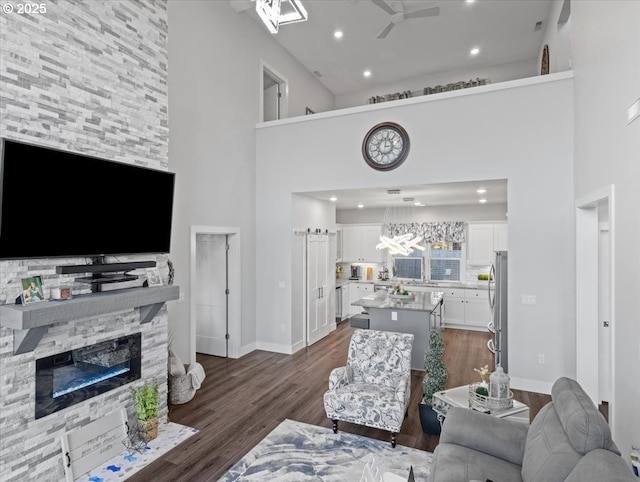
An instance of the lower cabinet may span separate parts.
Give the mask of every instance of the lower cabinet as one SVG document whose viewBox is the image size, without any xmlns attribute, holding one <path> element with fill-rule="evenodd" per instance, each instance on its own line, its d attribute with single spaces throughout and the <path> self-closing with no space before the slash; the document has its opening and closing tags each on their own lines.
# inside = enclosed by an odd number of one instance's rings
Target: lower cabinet
<svg viewBox="0 0 640 482">
<path fill-rule="evenodd" d="M 340 287 L 341 291 L 342 300 L 341 307 L 341 320 L 344 320 L 349 317 L 350 304 L 349 289 L 349 285 L 344 285 Z"/>
<path fill-rule="evenodd" d="M 448 327 L 483 331 L 487 329 L 487 325 L 491 320 L 491 313 L 488 300 L 488 294 L 486 290 L 466 289 L 445 289 L 444 312 L 444 324 Z"/>
</svg>

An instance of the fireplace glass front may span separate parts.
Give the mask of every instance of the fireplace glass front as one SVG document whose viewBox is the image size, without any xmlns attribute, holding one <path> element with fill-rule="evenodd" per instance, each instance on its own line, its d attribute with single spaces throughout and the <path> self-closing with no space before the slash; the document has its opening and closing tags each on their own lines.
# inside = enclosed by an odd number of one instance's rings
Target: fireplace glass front
<svg viewBox="0 0 640 482">
<path fill-rule="evenodd" d="M 36 399 L 35 418 L 37 419 L 139 379 L 141 374 L 141 333 L 131 335 L 43 358 L 36 361 Z"/>
</svg>

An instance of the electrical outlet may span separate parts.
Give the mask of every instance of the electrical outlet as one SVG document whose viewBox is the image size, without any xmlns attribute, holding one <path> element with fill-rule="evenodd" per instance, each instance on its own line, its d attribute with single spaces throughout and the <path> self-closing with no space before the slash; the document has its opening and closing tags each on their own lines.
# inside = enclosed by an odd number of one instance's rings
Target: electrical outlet
<svg viewBox="0 0 640 482">
<path fill-rule="evenodd" d="M 535 295 L 522 295 L 521 298 L 521 304 L 526 305 L 535 305 L 537 301 Z"/>
<path fill-rule="evenodd" d="M 279 281 L 278 286 L 280 288 L 285 288 L 285 282 L 283 281 Z"/>
<path fill-rule="evenodd" d="M 543 354 L 538 354 L 538 363 L 541 364 L 545 364 L 545 355 Z"/>
<path fill-rule="evenodd" d="M 179 297 L 177 301 L 177 303 L 184 303 L 184 292 L 182 291 L 179 292 Z"/>
<path fill-rule="evenodd" d="M 392 311 L 391 314 L 391 320 L 393 321 L 397 321 L 398 318 L 397 313 L 398 312 Z"/>
</svg>

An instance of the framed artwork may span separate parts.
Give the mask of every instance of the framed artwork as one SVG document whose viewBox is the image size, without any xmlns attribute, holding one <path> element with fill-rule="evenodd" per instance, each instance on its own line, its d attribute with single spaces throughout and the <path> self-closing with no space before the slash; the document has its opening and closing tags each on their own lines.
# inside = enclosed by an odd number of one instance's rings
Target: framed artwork
<svg viewBox="0 0 640 482">
<path fill-rule="evenodd" d="M 45 300 L 42 284 L 41 276 L 32 276 L 34 277 L 22 278 L 21 283 L 22 288 L 21 297 L 22 302 L 24 305 L 36 302 Z"/>
<path fill-rule="evenodd" d="M 162 286 L 163 284 L 158 268 L 149 268 L 146 270 L 147 280 L 148 286 L 152 287 L 153 286 Z"/>
</svg>

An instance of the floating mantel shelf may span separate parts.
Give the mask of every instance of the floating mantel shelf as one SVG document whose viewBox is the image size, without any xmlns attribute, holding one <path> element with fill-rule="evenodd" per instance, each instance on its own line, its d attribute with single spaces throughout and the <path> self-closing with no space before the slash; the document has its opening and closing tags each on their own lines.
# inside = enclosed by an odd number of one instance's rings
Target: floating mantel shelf
<svg viewBox="0 0 640 482">
<path fill-rule="evenodd" d="M 175 300 L 179 298 L 179 286 L 146 287 L 122 289 L 75 296 L 71 299 L 63 301 L 46 301 L 25 305 L 8 304 L 0 306 L 0 326 L 14 329 L 14 355 L 33 351 L 48 329 L 48 325 L 94 317 L 124 310 L 136 308 L 140 308 L 140 323 L 146 323 L 152 320 L 166 301 Z"/>
</svg>

